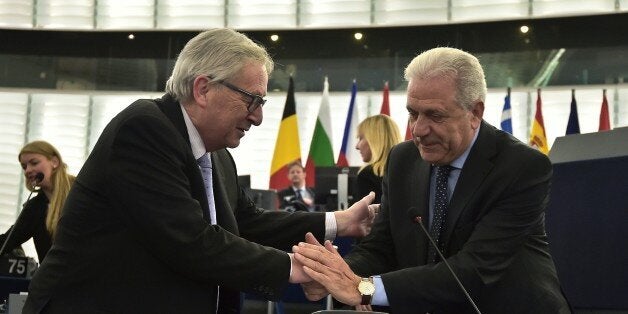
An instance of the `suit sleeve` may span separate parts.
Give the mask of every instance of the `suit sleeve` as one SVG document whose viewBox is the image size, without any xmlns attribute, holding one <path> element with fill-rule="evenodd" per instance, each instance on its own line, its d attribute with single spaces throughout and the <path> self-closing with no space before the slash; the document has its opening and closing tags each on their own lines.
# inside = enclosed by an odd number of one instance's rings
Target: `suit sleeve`
<svg viewBox="0 0 628 314">
<path fill-rule="evenodd" d="M 186 143 L 167 120 L 153 115 L 140 115 L 123 122 L 113 141 L 109 158 L 107 175 L 110 197 L 115 213 L 130 230 L 135 240 L 174 271 L 192 279 L 230 287 L 239 290 L 260 292 L 270 299 L 277 298 L 288 280 L 290 265 L 289 257 L 283 252 L 247 241 L 217 226 L 212 226 L 204 221 L 200 203 L 190 195 L 191 187 L 189 175 L 193 171 L 198 171 Z"/>
<path fill-rule="evenodd" d="M 253 207 L 240 212 L 237 217 L 241 235 L 245 238 L 260 244 L 269 246 L 286 251 L 291 251 L 291 247 L 305 240 L 305 233 L 312 232 L 319 241 L 324 241 L 325 229 L 325 213 L 313 213 L 298 211 L 293 213 L 289 213 L 284 211 L 270 211 Z"/>
</svg>

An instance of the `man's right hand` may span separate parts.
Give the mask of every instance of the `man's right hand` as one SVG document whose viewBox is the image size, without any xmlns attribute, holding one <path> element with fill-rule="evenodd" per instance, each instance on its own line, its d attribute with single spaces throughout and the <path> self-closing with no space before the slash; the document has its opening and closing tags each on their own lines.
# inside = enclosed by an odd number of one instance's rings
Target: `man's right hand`
<svg viewBox="0 0 628 314">
<path fill-rule="evenodd" d="M 289 256 L 291 261 L 291 272 L 289 278 L 289 282 L 292 283 L 304 283 L 311 282 L 312 278 L 304 272 L 303 266 L 300 262 L 296 260 L 293 253 L 288 253 Z"/>
</svg>

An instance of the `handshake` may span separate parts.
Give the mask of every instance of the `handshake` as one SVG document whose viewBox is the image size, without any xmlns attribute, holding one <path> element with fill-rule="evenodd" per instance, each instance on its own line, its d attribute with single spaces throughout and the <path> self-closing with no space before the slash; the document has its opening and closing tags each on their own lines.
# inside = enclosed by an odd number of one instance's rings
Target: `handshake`
<svg viewBox="0 0 628 314">
<path fill-rule="evenodd" d="M 308 300 L 313 301 L 319 300 L 330 294 L 339 301 L 345 304 L 353 306 L 359 306 L 362 300 L 362 296 L 357 287 L 363 279 L 353 272 L 329 240 L 325 241 L 323 246 L 309 231 L 305 236 L 305 241 L 293 246 L 293 251 L 291 255 L 292 267 L 290 278 L 290 283 L 300 283 Z M 359 215 L 364 222 L 364 228 L 355 229 L 353 234 L 339 231 L 338 235 L 364 236 L 370 232 L 370 227 L 379 209 L 379 204 L 371 204 L 375 193 L 371 193 L 345 211 L 361 211 L 365 213 Z M 361 232 L 357 229 L 363 229 L 367 232 Z M 343 224 L 338 220 L 338 227 Z"/>
</svg>

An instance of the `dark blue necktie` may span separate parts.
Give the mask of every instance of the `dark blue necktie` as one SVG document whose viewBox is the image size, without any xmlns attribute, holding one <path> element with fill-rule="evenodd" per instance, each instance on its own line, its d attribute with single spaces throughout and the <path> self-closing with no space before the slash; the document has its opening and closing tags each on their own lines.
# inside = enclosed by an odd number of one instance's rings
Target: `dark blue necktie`
<svg viewBox="0 0 628 314">
<path fill-rule="evenodd" d="M 430 230 L 430 235 L 437 244 L 441 252 L 443 247 L 441 243 L 440 238 L 446 217 L 448 204 L 447 194 L 448 186 L 448 178 L 452 167 L 448 165 L 435 167 L 436 175 L 436 186 L 434 200 L 434 206 L 432 224 Z M 428 251 L 428 262 L 433 263 L 437 262 L 439 258 L 435 249 L 431 244 Z"/>
</svg>

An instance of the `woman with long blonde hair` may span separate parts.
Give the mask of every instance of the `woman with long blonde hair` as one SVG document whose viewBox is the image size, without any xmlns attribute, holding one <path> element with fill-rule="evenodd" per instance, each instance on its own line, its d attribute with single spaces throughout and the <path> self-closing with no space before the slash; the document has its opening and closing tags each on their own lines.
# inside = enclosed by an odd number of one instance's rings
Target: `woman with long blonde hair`
<svg viewBox="0 0 628 314">
<path fill-rule="evenodd" d="M 357 192 L 356 199 L 360 199 L 371 191 L 375 192 L 376 196 L 373 203 L 379 203 L 381 199 L 382 189 L 381 185 L 389 153 L 392 147 L 402 141 L 398 126 L 389 116 L 380 114 L 368 117 L 361 122 L 358 126 L 358 141 L 355 148 L 359 150 L 363 160 L 366 164 L 362 167 L 358 173 L 357 182 Z"/>
<path fill-rule="evenodd" d="M 65 201 L 75 177 L 67 173 L 67 167 L 57 149 L 49 143 L 44 141 L 34 141 L 25 145 L 19 153 L 18 158 L 24 173 L 25 183 L 28 190 L 36 192 L 37 195 L 24 204 L 18 221 L 4 234 L 0 236 L 0 243 L 5 243 L 9 234 L 9 238 L 5 245 L 5 252 L 10 251 L 32 238 L 33 238 L 36 250 L 41 263 L 52 244 L 58 221 Z"/>
</svg>

